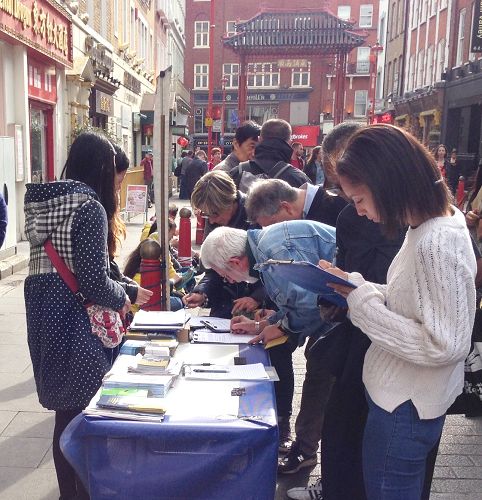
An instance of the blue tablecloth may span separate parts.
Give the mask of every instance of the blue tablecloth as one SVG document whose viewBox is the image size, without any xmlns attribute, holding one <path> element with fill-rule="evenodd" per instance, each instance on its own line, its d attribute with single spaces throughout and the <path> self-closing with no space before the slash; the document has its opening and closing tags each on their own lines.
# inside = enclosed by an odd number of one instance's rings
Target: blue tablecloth
<svg viewBox="0 0 482 500">
<path fill-rule="evenodd" d="M 274 499 L 277 466 L 278 432 L 274 407 L 274 395 L 273 384 L 269 382 L 242 383 L 247 393 L 240 398 L 238 415 L 255 415 L 263 417 L 260 422 L 241 420 L 176 422 L 167 418 L 163 423 L 127 421 L 97 418 L 80 415 L 70 423 L 61 438 L 61 449 L 89 490 L 92 500 L 111 499 L 121 500 L 180 499 L 232 500 L 237 499 Z M 269 365 L 267 353 L 261 346 L 239 346 L 239 355 L 246 358 L 248 363 L 262 362 Z"/>
</svg>

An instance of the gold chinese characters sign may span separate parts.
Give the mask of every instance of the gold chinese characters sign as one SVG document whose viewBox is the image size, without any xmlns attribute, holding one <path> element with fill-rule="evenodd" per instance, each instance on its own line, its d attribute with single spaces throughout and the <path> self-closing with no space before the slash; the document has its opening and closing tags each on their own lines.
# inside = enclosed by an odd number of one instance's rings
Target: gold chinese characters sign
<svg viewBox="0 0 482 500">
<path fill-rule="evenodd" d="M 9 37 L 21 42 L 67 67 L 72 67 L 72 23 L 70 15 L 59 5 L 52 0 L 0 0 L 0 35 Z"/>
</svg>

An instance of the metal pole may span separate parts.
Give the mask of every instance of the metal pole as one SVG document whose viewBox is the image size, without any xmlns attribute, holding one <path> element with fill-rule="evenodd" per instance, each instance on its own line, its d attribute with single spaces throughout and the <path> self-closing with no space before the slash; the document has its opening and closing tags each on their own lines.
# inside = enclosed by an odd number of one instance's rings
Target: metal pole
<svg viewBox="0 0 482 500">
<path fill-rule="evenodd" d="M 223 92 L 222 95 L 222 102 L 221 123 L 221 137 L 223 140 L 223 151 L 224 149 L 224 142 L 225 122 L 225 109 L 226 89 L 226 84 L 227 82 L 226 77 L 223 76 L 222 83 L 222 88 Z"/>
<path fill-rule="evenodd" d="M 238 87 L 238 117 L 240 124 L 247 119 L 246 112 L 247 90 L 247 77 L 246 73 L 247 69 L 246 60 L 246 56 L 241 53 L 240 56 L 239 70 Z"/>
<path fill-rule="evenodd" d="M 210 5 L 210 17 L 209 40 L 209 63 L 208 86 L 208 105 L 206 117 L 207 118 L 208 140 L 208 161 L 211 161 L 212 153 L 212 122 L 213 112 L 212 113 L 213 104 L 214 71 L 214 35 L 215 21 L 214 17 L 215 13 L 214 6 L 215 8 L 215 0 L 211 0 Z"/>
<path fill-rule="evenodd" d="M 167 98 L 169 94 L 171 69 L 170 67 L 160 73 L 156 83 L 156 95 L 154 111 L 154 129 L 153 133 L 154 137 L 154 193 L 159 242 L 161 249 L 161 310 L 169 310 L 170 307 L 167 264 L 169 259 L 168 230 L 167 220 L 168 216 L 169 171 L 167 158 L 168 154 L 168 149 L 166 146 L 167 132 L 166 121 Z"/>
</svg>

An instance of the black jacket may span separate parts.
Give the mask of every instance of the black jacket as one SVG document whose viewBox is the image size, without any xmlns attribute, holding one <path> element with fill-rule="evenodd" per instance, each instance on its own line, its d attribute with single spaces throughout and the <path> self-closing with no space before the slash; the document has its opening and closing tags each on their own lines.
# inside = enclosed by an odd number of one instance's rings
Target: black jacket
<svg viewBox="0 0 482 500">
<path fill-rule="evenodd" d="M 273 138 L 275 139 L 265 139 L 256 146 L 254 160 L 249 161 L 249 165 L 242 168 L 255 175 L 264 174 L 268 177 L 272 177 L 268 174 L 274 166 L 281 161 L 289 164 L 293 150 L 289 144 L 281 139 Z M 300 170 L 290 165 L 278 178 L 284 180 L 294 187 L 298 187 L 311 180 Z M 239 170 L 239 165 L 230 170 L 229 174 L 233 179 L 236 185 L 239 186 L 241 176 Z"/>
<path fill-rule="evenodd" d="M 310 162 L 307 162 L 303 170 L 304 173 L 309 177 L 310 181 L 314 184 L 316 184 L 316 176 L 317 168 L 315 160 Z"/>
<path fill-rule="evenodd" d="M 313 200 L 305 219 L 321 222 L 335 227 L 338 216 L 348 203 L 343 197 L 328 192 L 320 186 Z"/>
<path fill-rule="evenodd" d="M 190 198 L 193 190 L 198 180 L 208 171 L 208 167 L 206 162 L 196 157 L 191 162 L 188 166 L 184 175 L 184 184 L 188 200 Z"/>
<path fill-rule="evenodd" d="M 211 307 L 211 315 L 216 316 L 221 316 L 231 317 L 226 313 L 231 310 L 233 305 L 233 300 L 247 296 L 251 297 L 261 305 L 266 301 L 267 296 L 261 281 L 252 284 L 244 283 L 225 283 L 220 275 L 211 269 L 207 269 L 204 276 L 195 288 L 193 289 L 193 293 L 204 293 L 208 298 L 208 306 Z M 237 196 L 238 209 L 227 225 L 229 227 L 246 230 L 248 229 L 259 228 L 259 226 L 250 224 L 247 220 L 247 216 L 245 208 L 245 202 L 246 196 L 238 191 Z M 219 226 L 210 224 L 206 221 L 205 236 Z"/>
</svg>

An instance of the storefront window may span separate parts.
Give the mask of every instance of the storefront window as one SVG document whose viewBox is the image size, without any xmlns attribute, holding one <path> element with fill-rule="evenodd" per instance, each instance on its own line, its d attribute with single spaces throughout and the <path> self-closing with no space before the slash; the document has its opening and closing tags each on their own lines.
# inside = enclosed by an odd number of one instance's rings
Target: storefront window
<svg viewBox="0 0 482 500">
<path fill-rule="evenodd" d="M 250 105 L 248 108 L 248 119 L 253 121 L 261 125 L 266 121 L 273 118 L 278 118 L 278 106 L 254 105 Z"/>
<path fill-rule="evenodd" d="M 36 183 L 47 181 L 47 133 L 46 135 L 47 122 L 45 114 L 45 111 L 31 106 L 30 109 L 30 128 L 31 160 L 31 182 Z"/>
</svg>

